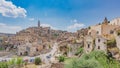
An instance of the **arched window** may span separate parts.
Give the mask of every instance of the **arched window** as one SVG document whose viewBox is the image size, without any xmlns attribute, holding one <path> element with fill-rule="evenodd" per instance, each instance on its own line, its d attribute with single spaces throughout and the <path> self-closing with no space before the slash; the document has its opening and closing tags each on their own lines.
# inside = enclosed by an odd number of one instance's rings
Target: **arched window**
<svg viewBox="0 0 120 68">
<path fill-rule="evenodd" d="M 89 32 L 89 35 L 91 35 L 91 32 Z"/>
<path fill-rule="evenodd" d="M 99 31 L 97 31 L 97 34 L 99 34 Z"/>
<path fill-rule="evenodd" d="M 36 48 L 36 51 L 38 51 L 38 48 Z"/>
<path fill-rule="evenodd" d="M 90 48 L 90 44 L 88 44 L 88 48 Z"/>
<path fill-rule="evenodd" d="M 98 39 L 98 42 L 100 42 L 100 39 Z"/>
<path fill-rule="evenodd" d="M 98 46 L 98 49 L 100 49 L 100 46 Z"/>
<path fill-rule="evenodd" d="M 110 34 L 113 34 L 115 32 L 112 30 L 110 30 Z"/>
</svg>

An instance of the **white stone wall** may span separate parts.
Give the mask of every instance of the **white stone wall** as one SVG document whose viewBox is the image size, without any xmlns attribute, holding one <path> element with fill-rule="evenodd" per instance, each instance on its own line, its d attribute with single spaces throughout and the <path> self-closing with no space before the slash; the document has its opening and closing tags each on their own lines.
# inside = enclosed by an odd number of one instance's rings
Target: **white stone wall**
<svg viewBox="0 0 120 68">
<path fill-rule="evenodd" d="M 94 47 L 93 42 L 94 39 L 90 36 L 86 36 L 84 39 L 84 49 L 85 53 L 88 53 L 92 51 Z"/>
<path fill-rule="evenodd" d="M 107 50 L 107 45 L 104 43 L 108 41 L 107 40 L 101 37 L 97 37 L 95 40 L 95 50 L 100 50 L 106 52 Z"/>
<path fill-rule="evenodd" d="M 34 56 L 36 53 L 36 47 L 30 47 L 29 57 L 30 56 Z"/>
<path fill-rule="evenodd" d="M 69 49 L 68 53 L 68 57 L 73 57 L 78 50 L 82 45 L 83 44 L 68 44 Z"/>
<path fill-rule="evenodd" d="M 24 54 L 26 50 L 26 46 L 22 45 L 20 45 L 19 47 L 18 45 L 18 50 L 17 54 L 20 55 L 21 55 L 22 52 L 22 56 Z"/>
<path fill-rule="evenodd" d="M 116 45 L 120 50 L 120 36 L 116 36 L 115 39 L 116 37 Z"/>
<path fill-rule="evenodd" d="M 96 35 L 101 35 L 101 25 L 94 25 L 96 26 L 91 26 L 91 29 L 89 30 L 94 30 L 100 32 Z M 88 32 L 89 32 L 89 31 L 88 30 Z"/>
<path fill-rule="evenodd" d="M 120 18 L 116 18 L 112 20 L 112 22 L 111 20 L 109 24 L 112 25 L 119 25 L 120 27 Z"/>
</svg>

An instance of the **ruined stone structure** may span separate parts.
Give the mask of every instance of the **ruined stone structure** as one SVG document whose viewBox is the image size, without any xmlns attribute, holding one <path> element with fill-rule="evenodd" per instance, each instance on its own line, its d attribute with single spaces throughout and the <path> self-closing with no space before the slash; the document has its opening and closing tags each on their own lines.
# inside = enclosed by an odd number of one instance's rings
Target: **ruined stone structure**
<svg viewBox="0 0 120 68">
<path fill-rule="evenodd" d="M 80 38 L 82 36 L 86 36 L 88 32 L 88 29 L 86 28 L 84 28 L 80 30 L 77 30 L 77 37 Z"/>
<path fill-rule="evenodd" d="M 94 43 L 95 41 L 95 50 L 100 50 L 106 52 L 107 52 L 107 43 L 106 45 L 107 40 L 108 39 L 106 39 L 101 36 L 98 36 L 96 37 Z"/>
<path fill-rule="evenodd" d="M 112 20 L 112 22 L 111 20 L 109 24 L 112 25 L 119 25 L 120 27 L 120 18 L 116 18 Z"/>
<path fill-rule="evenodd" d="M 115 35 L 116 45 L 119 49 L 120 51 L 120 35 L 117 33 L 120 32 L 120 27 L 116 29 L 115 28 L 114 37 Z"/>
<path fill-rule="evenodd" d="M 94 43 L 94 38 L 91 36 L 85 36 L 84 41 L 84 51 L 87 53 L 91 52 L 94 48 L 95 44 Z"/>
<path fill-rule="evenodd" d="M 88 34 L 94 37 L 98 35 L 100 35 L 104 37 L 109 39 L 113 38 L 114 30 L 115 29 L 119 27 L 118 25 L 112 25 L 108 24 L 107 18 L 105 18 L 105 21 L 104 19 L 103 24 L 99 25 L 91 26 L 90 31 L 89 29 Z"/>
<path fill-rule="evenodd" d="M 71 37 L 75 36 L 74 33 L 69 32 L 60 30 L 54 30 L 49 27 L 44 27 L 40 26 L 40 21 L 38 21 L 38 26 L 36 27 L 30 27 L 20 31 L 16 33 L 16 35 L 9 38 L 8 41 L 11 45 L 13 45 L 18 48 L 17 53 L 17 55 L 26 55 L 26 54 L 30 56 L 33 56 L 41 53 L 45 53 L 49 52 L 49 51 L 51 48 L 53 43 L 51 43 L 57 41 L 62 41 L 67 40 L 71 35 Z"/>
<path fill-rule="evenodd" d="M 89 30 L 88 31 L 88 36 L 86 36 L 84 40 L 85 40 L 84 43 L 84 47 L 86 52 L 89 52 L 93 50 L 101 50 L 105 52 L 107 51 L 107 44 L 106 44 L 108 40 L 114 39 L 116 37 L 116 41 L 118 46 L 119 44 L 118 40 L 120 40 L 118 36 L 116 36 L 116 32 L 114 31 L 120 27 L 120 26 L 116 24 L 117 25 L 111 25 L 107 19 L 108 18 L 105 18 L 102 24 L 94 25 L 96 26 L 91 26 Z"/>
</svg>

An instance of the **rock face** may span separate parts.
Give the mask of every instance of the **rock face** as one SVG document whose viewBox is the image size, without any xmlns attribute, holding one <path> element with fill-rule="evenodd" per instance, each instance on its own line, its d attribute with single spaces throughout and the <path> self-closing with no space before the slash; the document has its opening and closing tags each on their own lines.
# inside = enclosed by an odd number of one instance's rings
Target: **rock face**
<svg viewBox="0 0 120 68">
<path fill-rule="evenodd" d="M 81 36 L 86 36 L 88 33 L 88 29 L 86 28 L 84 28 L 80 30 L 77 30 L 77 35 L 80 39 Z"/>
<path fill-rule="evenodd" d="M 37 24 L 39 24 L 38 27 L 30 27 L 26 29 L 20 31 L 16 33 L 16 35 L 9 38 L 8 39 L 9 44 L 14 45 L 12 46 L 16 46 L 17 50 L 17 55 L 27 55 L 32 56 L 37 55 L 41 53 L 45 53 L 49 52 L 52 46 L 55 41 L 59 42 L 67 39 L 71 36 L 73 37 L 74 35 L 75 34 L 70 32 L 58 30 L 54 30 L 49 27 L 42 27 L 40 26 L 40 22 Z"/>
<path fill-rule="evenodd" d="M 116 41 L 116 45 L 119 49 L 120 51 L 120 35 L 119 35 L 115 37 Z"/>
<path fill-rule="evenodd" d="M 112 25 L 119 25 L 120 27 L 120 18 L 116 18 L 112 20 L 112 22 L 111 20 L 109 24 Z"/>
<path fill-rule="evenodd" d="M 94 37 L 94 38 L 98 35 L 99 35 L 108 39 L 112 39 L 114 36 L 114 30 L 120 26 L 118 25 L 113 25 L 107 21 L 107 18 L 105 18 L 102 24 L 94 25 L 95 26 L 90 26 L 90 29 L 88 31 L 88 35 L 90 35 Z"/>
<path fill-rule="evenodd" d="M 115 19 L 115 20 L 109 22 L 106 17 L 102 24 L 94 25 L 95 26 L 90 26 L 90 29 L 89 27 L 88 32 L 86 36 L 84 36 L 84 51 L 87 53 L 92 52 L 90 51 L 97 50 L 104 51 L 106 54 L 108 50 L 111 52 L 114 57 L 114 58 L 119 59 L 120 59 L 119 55 L 120 57 L 119 49 L 120 51 L 120 41 L 119 43 L 120 39 L 120 23 L 119 19 Z"/>
<path fill-rule="evenodd" d="M 26 29 L 22 30 L 18 32 L 13 36 L 12 36 L 9 38 L 8 39 L 9 44 L 14 45 L 17 49 L 17 53 L 18 55 L 22 55 L 26 54 L 32 56 L 39 54 L 43 54 L 49 52 L 51 50 L 53 43 L 58 42 L 59 42 L 58 46 L 59 46 L 60 53 L 65 54 L 68 56 L 73 56 L 79 47 L 84 46 L 84 51 L 87 53 L 92 51 L 93 50 L 101 50 L 105 52 L 107 51 L 107 45 L 105 43 L 109 40 L 113 39 L 114 37 L 116 40 L 117 46 L 120 50 L 119 42 L 120 38 L 119 37 L 115 35 L 115 30 L 119 28 L 120 28 L 120 26 L 116 20 L 115 22 L 117 22 L 114 26 L 113 23 L 108 21 L 107 18 L 105 18 L 102 24 L 91 26 L 89 27 L 91 28 L 84 28 L 75 32 L 74 33 L 60 30 L 54 30 L 49 27 L 41 27 L 40 24 L 40 20 L 38 23 L 38 27 L 30 27 Z M 27 44 L 28 43 L 30 44 Z"/>
</svg>

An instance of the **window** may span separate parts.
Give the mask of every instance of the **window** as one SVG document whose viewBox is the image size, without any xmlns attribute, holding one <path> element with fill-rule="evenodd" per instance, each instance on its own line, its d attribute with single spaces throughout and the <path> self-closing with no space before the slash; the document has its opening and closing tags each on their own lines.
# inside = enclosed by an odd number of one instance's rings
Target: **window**
<svg viewBox="0 0 120 68">
<path fill-rule="evenodd" d="M 20 57 L 22 55 L 21 51 L 20 53 Z"/>
<path fill-rule="evenodd" d="M 97 31 L 97 34 L 99 34 L 99 31 Z"/>
<path fill-rule="evenodd" d="M 89 32 L 89 35 L 91 35 L 91 32 Z"/>
<path fill-rule="evenodd" d="M 100 49 L 100 46 L 98 46 L 98 49 Z"/>
<path fill-rule="evenodd" d="M 98 39 L 98 42 L 100 42 L 100 39 Z"/>
<path fill-rule="evenodd" d="M 26 49 L 28 51 L 30 51 L 30 47 L 27 46 Z"/>
<path fill-rule="evenodd" d="M 36 48 L 36 51 L 38 51 L 38 48 Z"/>
<path fill-rule="evenodd" d="M 88 44 L 88 48 L 90 48 L 90 44 Z"/>
<path fill-rule="evenodd" d="M 111 29 L 110 34 L 113 34 L 115 32 L 112 30 Z"/>
</svg>

